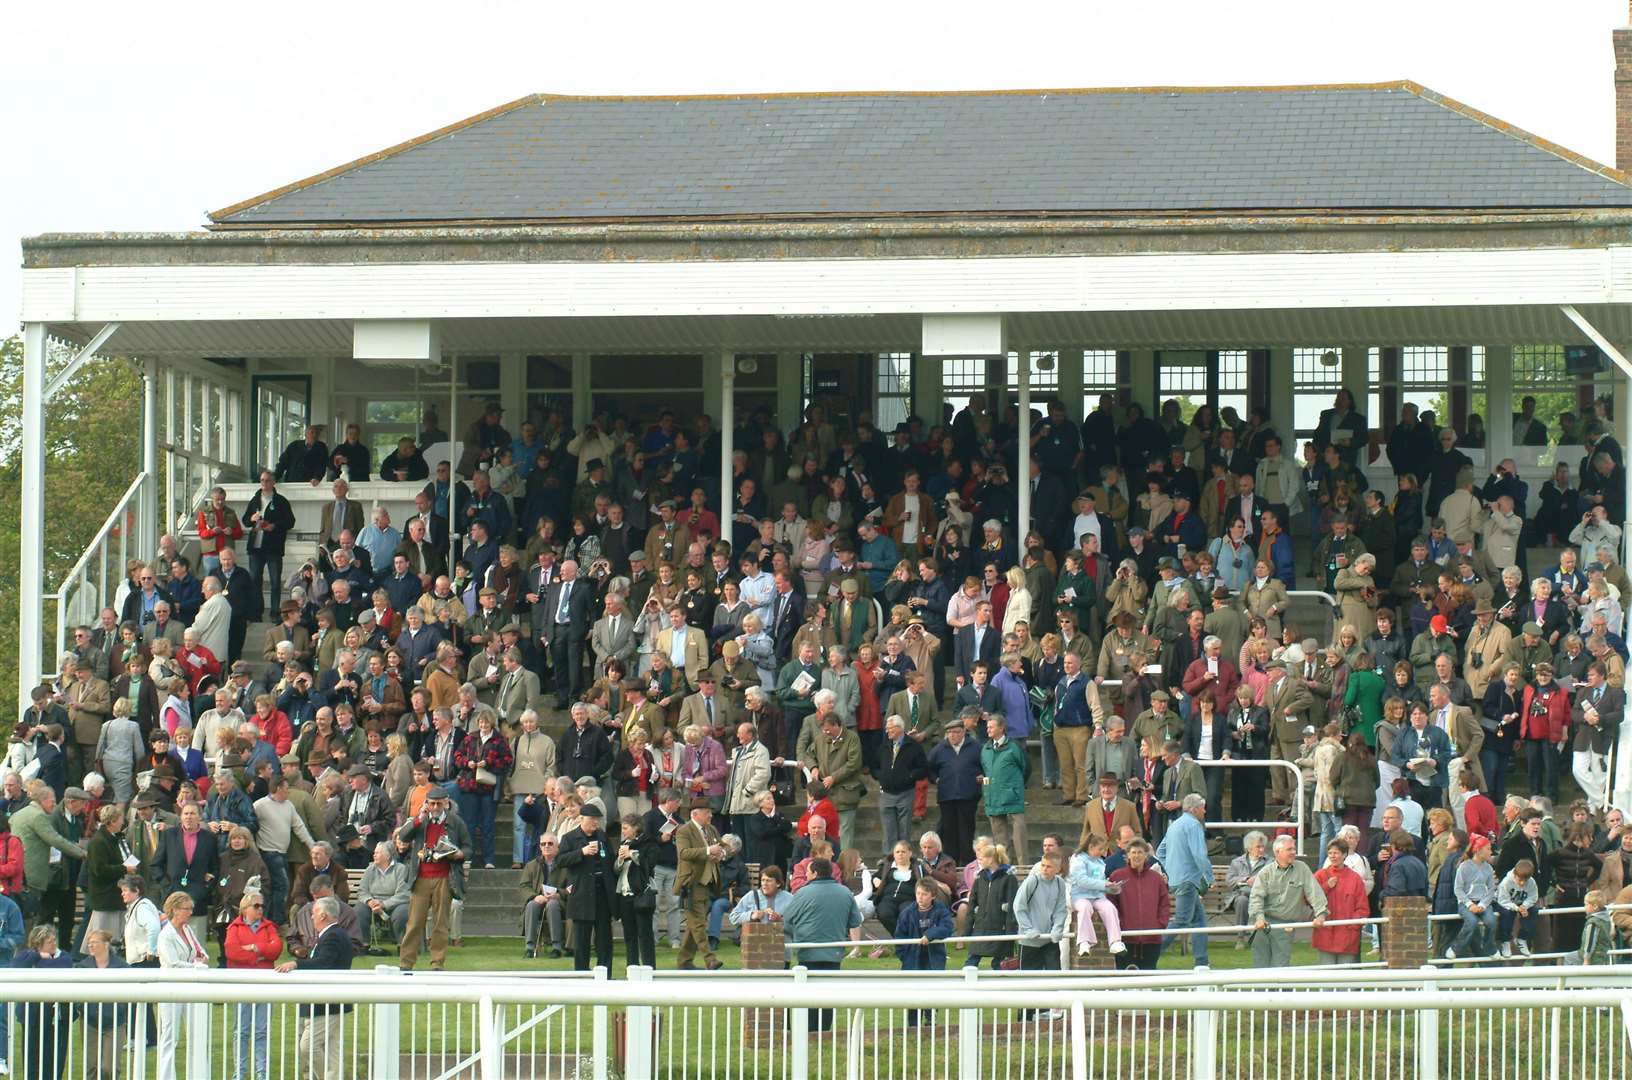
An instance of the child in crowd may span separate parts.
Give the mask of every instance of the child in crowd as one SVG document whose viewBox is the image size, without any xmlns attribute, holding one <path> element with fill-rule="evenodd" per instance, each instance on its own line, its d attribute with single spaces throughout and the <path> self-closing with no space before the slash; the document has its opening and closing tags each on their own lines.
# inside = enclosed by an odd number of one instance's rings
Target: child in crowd
<svg viewBox="0 0 1632 1080">
<path fill-rule="evenodd" d="M 1539 901 L 1539 890 L 1534 880 L 1535 866 L 1530 859 L 1520 859 L 1497 886 L 1498 922 L 1498 934 L 1501 941 L 1501 956 L 1509 959 L 1516 951 L 1522 958 L 1530 955 L 1529 940 L 1534 936 L 1537 926 L 1536 907 Z M 1517 922 L 1517 936 L 1513 936 Z"/>
<path fill-rule="evenodd" d="M 1070 858 L 1069 876 L 1071 904 L 1077 915 L 1078 954 L 1087 955 L 1097 940 L 1092 924 L 1091 913 L 1097 912 L 1105 928 L 1111 954 L 1120 954 L 1126 951 L 1116 907 L 1106 894 L 1119 891 L 1119 887 L 1109 884 L 1105 862 L 1109 847 L 1107 837 L 1091 834 L 1084 846 Z"/>
<path fill-rule="evenodd" d="M 1459 862 L 1455 869 L 1454 890 L 1461 927 L 1445 955 L 1451 959 L 1461 956 L 1489 956 L 1495 936 L 1497 920 L 1496 883 L 1490 862 L 1493 849 L 1490 840 L 1482 834 L 1470 837 L 1468 857 Z"/>
<path fill-rule="evenodd" d="M 1584 897 L 1585 916 L 1580 947 L 1580 964 L 1585 965 L 1602 965 L 1611 963 L 1613 959 L 1609 954 L 1614 945 L 1615 933 L 1610 915 L 1606 908 L 1605 893 L 1599 890 L 1590 890 Z"/>
<path fill-rule="evenodd" d="M 899 939 L 913 939 L 914 943 L 895 946 L 903 970 L 944 971 L 946 967 L 946 946 L 941 943 L 953 935 L 954 925 L 950 909 L 938 899 L 936 887 L 931 879 L 919 879 L 914 890 L 916 903 L 903 909 L 896 921 L 893 936 Z M 923 1013 L 929 1010 L 908 1009 L 907 1026 L 917 1026 Z"/>
</svg>

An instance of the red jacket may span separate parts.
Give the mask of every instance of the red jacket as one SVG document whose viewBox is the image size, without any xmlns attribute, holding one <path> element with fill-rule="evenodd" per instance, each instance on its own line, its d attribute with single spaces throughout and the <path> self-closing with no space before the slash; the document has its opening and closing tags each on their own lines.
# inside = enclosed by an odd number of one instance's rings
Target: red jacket
<svg viewBox="0 0 1632 1080">
<path fill-rule="evenodd" d="M 21 839 L 8 831 L 0 835 L 0 893 L 14 896 L 25 888 L 24 871 L 25 852 Z"/>
<path fill-rule="evenodd" d="M 1556 683 L 1549 683 L 1538 696 L 1538 687 L 1533 684 L 1526 687 L 1524 694 L 1520 720 L 1521 724 L 1521 737 L 1526 740 L 1545 741 L 1560 743 L 1566 739 L 1571 715 L 1570 694 Z M 1545 716 L 1531 714 L 1533 702 L 1539 708 L 1544 709 Z"/>
<path fill-rule="evenodd" d="M 200 510 L 197 515 L 197 527 L 202 555 L 219 555 L 219 551 L 233 547 L 233 542 L 244 537 L 244 530 L 234 511 L 229 506 L 218 512 L 211 506 Z"/>
<path fill-rule="evenodd" d="M 1210 681 L 1215 704 L 1215 710 L 1220 717 L 1227 715 L 1234 702 L 1235 691 L 1240 683 L 1241 677 L 1234 663 L 1222 657 L 1218 661 L 1218 677 L 1213 680 L 1207 680 L 1208 668 L 1206 656 L 1192 662 L 1182 674 L 1182 689 L 1191 696 L 1198 696 L 1209 687 Z M 1225 748 L 1215 748 L 1215 756 L 1222 756 Z"/>
<path fill-rule="evenodd" d="M 1364 918 L 1370 915 L 1369 899 L 1363 879 L 1346 865 L 1335 868 L 1323 867 L 1314 874 L 1315 880 L 1325 892 L 1328 906 L 1327 919 L 1342 920 Z M 1359 952 L 1361 926 L 1317 927 L 1312 932 L 1311 943 L 1316 950 L 1329 953 L 1355 955 Z"/>
<path fill-rule="evenodd" d="M 1493 840 L 1498 836 L 1497 813 L 1492 800 L 1484 794 L 1475 792 L 1466 799 L 1464 806 L 1468 836 L 1483 835 Z"/>
<path fill-rule="evenodd" d="M 1169 923 L 1171 912 L 1171 900 L 1166 880 L 1148 864 L 1137 873 L 1130 867 L 1123 867 L 1111 875 L 1110 882 L 1121 883 L 1121 892 L 1114 897 L 1123 930 L 1165 929 Z M 1161 939 L 1154 937 L 1135 938 L 1135 944 L 1159 944 Z"/>
<path fill-rule="evenodd" d="M 227 968 L 249 968 L 270 969 L 274 967 L 283 951 L 284 944 L 277 927 L 270 918 L 263 918 L 257 930 L 251 930 L 241 916 L 235 918 L 227 928 L 224 947 Z M 246 947 L 252 944 L 258 947 L 258 952 L 252 952 Z"/>
<path fill-rule="evenodd" d="M 827 824 L 827 837 L 836 845 L 840 829 L 839 815 L 832 801 L 825 797 L 816 803 L 807 807 L 799 819 L 797 825 L 798 836 L 805 838 L 809 838 L 809 821 L 814 816 L 819 816 L 825 819 Z"/>
<path fill-rule="evenodd" d="M 261 733 L 262 740 L 272 744 L 279 757 L 288 754 L 293 744 L 292 728 L 286 714 L 280 710 L 275 709 L 268 716 L 262 717 L 257 713 L 250 716 L 248 722 L 257 726 Z"/>
</svg>

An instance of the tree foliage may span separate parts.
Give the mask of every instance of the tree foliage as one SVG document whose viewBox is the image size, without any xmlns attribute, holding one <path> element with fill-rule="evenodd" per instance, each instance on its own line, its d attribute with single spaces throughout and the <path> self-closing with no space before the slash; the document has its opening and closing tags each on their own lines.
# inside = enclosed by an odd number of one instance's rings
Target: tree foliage
<svg viewBox="0 0 1632 1080">
<path fill-rule="evenodd" d="M 142 380 L 138 365 L 124 358 L 99 358 L 86 364 L 47 405 L 45 492 L 45 580 L 17 580 L 16 588 L 0 589 L 0 701 L 16 701 L 19 651 L 18 620 L 21 599 L 26 595 L 54 593 L 106 519 L 107 515 L 141 468 Z M 20 567 L 22 485 L 21 420 L 23 349 L 21 338 L 13 337 L 0 342 L 0 566 Z M 48 605 L 41 648 L 49 669 L 54 658 L 54 605 Z M 55 371 L 66 358 L 52 355 L 49 369 Z M 110 588 L 123 570 L 113 567 Z"/>
</svg>

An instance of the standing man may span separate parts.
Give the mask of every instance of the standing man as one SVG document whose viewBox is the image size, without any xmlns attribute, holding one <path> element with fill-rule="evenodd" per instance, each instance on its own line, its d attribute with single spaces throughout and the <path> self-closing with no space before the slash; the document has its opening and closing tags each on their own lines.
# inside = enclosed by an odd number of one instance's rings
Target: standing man
<svg viewBox="0 0 1632 1080">
<path fill-rule="evenodd" d="M 577 581 L 579 567 L 575 560 L 568 559 L 561 562 L 559 575 L 550 585 L 544 597 L 545 614 L 542 643 L 550 652 L 555 680 L 556 708 L 564 709 L 581 695 L 583 688 L 583 647 L 589 631 L 589 616 L 594 594 L 593 586 Z"/>
<path fill-rule="evenodd" d="M 1280 760 L 1295 761 L 1302 756 L 1302 729 L 1307 723 L 1307 717 L 1313 706 L 1313 697 L 1300 681 L 1289 676 L 1285 661 L 1276 659 L 1266 665 L 1269 682 L 1264 691 L 1263 702 L 1273 727 L 1275 755 Z M 1293 787 L 1288 770 L 1274 767 L 1271 771 L 1272 798 L 1278 805 L 1294 806 Z"/>
<path fill-rule="evenodd" d="M 250 531 L 246 546 L 249 558 L 249 570 L 258 591 L 263 583 L 267 583 L 267 608 L 276 608 L 281 597 L 283 560 L 286 537 L 295 524 L 295 517 L 288 499 L 277 491 L 273 471 L 263 469 L 260 474 L 260 491 L 253 496 L 247 505 L 242 519 Z"/>
<path fill-rule="evenodd" d="M 297 1041 L 297 1053 L 307 1061 L 308 1075 L 317 1080 L 337 1080 L 346 1074 L 345 1016 L 353 1007 L 348 1004 L 300 1004 L 297 1013 L 303 1021 Z M 354 954 L 350 933 L 339 926 L 340 902 L 331 894 L 312 901 L 312 920 L 316 936 L 308 955 L 304 958 L 286 961 L 275 968 L 278 973 L 287 973 L 297 970 L 350 970 Z M 366 1070 L 366 1065 L 359 1061 L 355 1066 Z"/>
<path fill-rule="evenodd" d="M 753 723 L 745 721 L 738 724 L 736 733 L 738 745 L 732 757 L 727 778 L 724 807 L 732 831 L 740 838 L 746 838 L 749 818 L 755 813 L 758 798 L 770 785 L 771 756 L 768 749 L 759 741 L 757 729 Z"/>
<path fill-rule="evenodd" d="M 1063 674 L 1054 690 L 1054 727 L 1053 740 L 1059 762 L 1062 792 L 1061 805 L 1085 806 L 1089 797 L 1087 773 L 1089 743 L 1095 723 L 1094 709 L 1090 708 L 1089 693 L 1094 692 L 1094 704 L 1098 703 L 1097 686 L 1081 671 L 1081 658 L 1075 653 L 1067 651 L 1063 655 Z"/>
<path fill-rule="evenodd" d="M 898 840 L 911 840 L 912 814 L 917 783 L 930 774 L 924 749 L 917 740 L 907 737 L 905 723 L 900 715 L 891 715 L 885 722 L 886 743 L 881 752 L 881 758 L 876 776 L 880 786 L 879 803 L 885 852 L 892 851 Z"/>
<path fill-rule="evenodd" d="M 861 800 L 863 787 L 861 779 L 862 763 L 859 739 L 856 731 L 845 728 L 841 718 L 832 708 L 833 691 L 823 689 L 816 694 L 817 715 L 811 722 L 820 729 L 806 740 L 800 760 L 805 769 L 807 783 L 818 782 L 825 786 L 840 818 L 840 850 L 852 849 L 855 843 L 856 812 Z"/>
<path fill-rule="evenodd" d="M 270 780 L 267 794 L 254 802 L 253 806 L 257 819 L 256 844 L 268 872 L 266 895 L 268 902 L 266 915 L 280 926 L 285 922 L 291 882 L 289 867 L 291 847 L 297 838 L 308 849 L 318 842 L 313 836 L 297 806 L 289 800 L 289 783 L 286 775 L 277 775 Z"/>
<path fill-rule="evenodd" d="M 1312 912 L 1314 927 L 1324 926 L 1328 908 L 1324 892 L 1305 863 L 1297 858 L 1296 843 L 1291 837 L 1281 836 L 1273 844 L 1274 861 L 1259 872 L 1250 893 L 1248 917 L 1252 924 L 1252 951 L 1254 967 L 1285 967 L 1290 965 L 1294 932 L 1276 930 L 1272 924 L 1301 921 Z"/>
<path fill-rule="evenodd" d="M 788 941 L 792 943 L 808 942 L 859 941 L 862 919 L 854 897 L 843 883 L 833 878 L 833 866 L 827 858 L 814 858 L 809 862 L 807 884 L 795 893 L 782 915 Z M 841 947 L 799 950 L 796 955 L 799 963 L 811 970 L 838 970 L 845 950 Z M 816 1009 L 809 1020 L 813 1031 L 829 1031 L 833 1022 L 833 1009 Z"/>
<path fill-rule="evenodd" d="M 615 869 L 616 847 L 608 843 L 602 829 L 602 811 L 593 803 L 586 803 L 582 808 L 579 826 L 561 837 L 558 863 L 566 872 L 568 880 L 566 916 L 574 923 L 574 969 L 580 971 L 590 971 L 590 949 L 594 946 L 598 965 L 610 971 L 613 960 L 611 919 L 617 875 Z"/>
<path fill-rule="evenodd" d="M 677 874 L 677 853 L 675 839 L 682 823 L 678 813 L 683 797 L 677 788 L 665 787 L 658 792 L 658 805 L 644 816 L 644 832 L 653 839 L 650 869 L 657 894 L 655 929 L 666 934 L 670 949 L 679 949 L 681 933 L 681 918 L 675 881 Z"/>
<path fill-rule="evenodd" d="M 393 835 L 397 852 L 406 858 L 413 872 L 408 923 L 400 945 L 399 966 L 404 972 L 413 970 L 424 939 L 427 917 L 435 922 L 429 941 L 432 971 L 444 970 L 454 899 L 463 897 L 464 868 L 473 851 L 469 828 L 457 815 L 449 812 L 454 792 L 445 784 L 433 789 L 418 815 L 404 823 Z"/>
<path fill-rule="evenodd" d="M 972 860 L 977 802 L 981 792 L 981 771 L 980 749 L 975 741 L 968 739 L 962 718 L 957 718 L 945 724 L 945 738 L 928 754 L 927 763 L 930 775 L 937 783 L 937 799 L 940 812 L 939 832 L 947 853 L 962 867 Z"/>
<path fill-rule="evenodd" d="M 108 684 L 88 665 L 76 665 L 71 676 L 73 680 L 64 696 L 73 729 L 76 752 L 69 764 L 68 779 L 77 783 L 86 771 L 91 771 L 102 727 L 111 714 L 112 703 Z"/>
<path fill-rule="evenodd" d="M 707 929 L 709 909 L 721 886 L 719 863 L 726 856 L 719 834 L 712 824 L 712 806 L 706 798 L 694 798 L 690 804 L 690 821 L 680 829 L 676 837 L 677 874 L 674 889 L 682 900 L 685 928 L 680 947 L 677 967 L 682 970 L 694 969 L 692 959 L 699 950 L 703 953 L 707 970 L 714 970 L 723 966 L 709 943 Z"/>
<path fill-rule="evenodd" d="M 1156 859 L 1165 871 L 1172 900 L 1172 914 L 1169 928 L 1207 927 L 1204 899 L 1213 886 L 1213 873 L 1207 847 L 1203 823 L 1206 812 L 1206 795 L 1192 792 L 1181 799 L 1178 817 L 1169 828 L 1156 852 Z M 1194 966 L 1208 966 L 1207 934 L 1193 934 Z M 1163 940 L 1164 948 L 1176 939 L 1175 935 Z"/>
</svg>

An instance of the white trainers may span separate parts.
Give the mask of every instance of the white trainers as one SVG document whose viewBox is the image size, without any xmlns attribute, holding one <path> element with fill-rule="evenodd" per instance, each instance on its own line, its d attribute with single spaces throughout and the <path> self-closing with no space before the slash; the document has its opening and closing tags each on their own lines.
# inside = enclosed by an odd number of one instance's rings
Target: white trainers
<svg viewBox="0 0 1632 1080">
<path fill-rule="evenodd" d="M 1501 945 L 1500 954 L 1504 959 L 1510 959 L 1513 954 L 1513 945 L 1509 942 L 1505 942 Z"/>
<path fill-rule="evenodd" d="M 1456 954 L 1453 947 L 1447 947 L 1445 951 L 1445 959 L 1452 960 L 1456 959 Z"/>
<path fill-rule="evenodd" d="M 1516 944 L 1517 951 L 1521 957 L 1531 957 L 1531 951 L 1527 941 L 1523 939 L 1519 939 Z"/>
<path fill-rule="evenodd" d="M 1085 940 L 1078 942 L 1078 947 L 1077 951 L 1079 956 L 1088 956 L 1091 950 L 1091 943 Z"/>
<path fill-rule="evenodd" d="M 1046 1019 L 1052 1021 L 1058 1021 L 1063 1019 L 1067 1016 L 1064 1010 L 1056 1009 L 1046 1010 L 1042 1015 Z"/>
<path fill-rule="evenodd" d="M 1114 955 L 1124 954 L 1127 950 L 1125 943 L 1120 940 L 1112 943 L 1109 947 L 1109 951 Z"/>
</svg>

